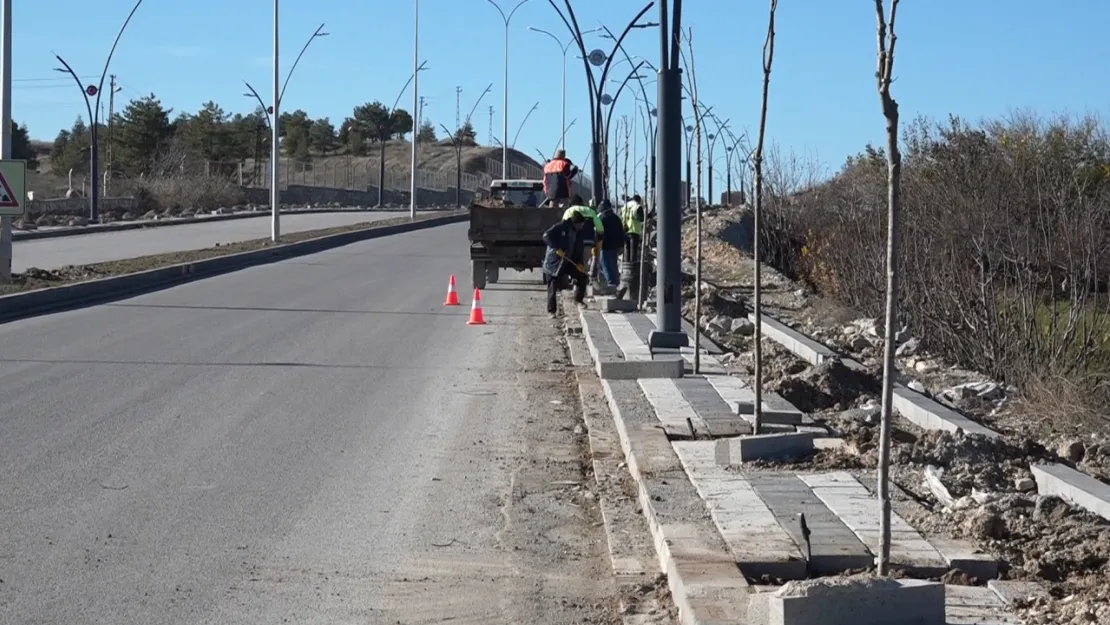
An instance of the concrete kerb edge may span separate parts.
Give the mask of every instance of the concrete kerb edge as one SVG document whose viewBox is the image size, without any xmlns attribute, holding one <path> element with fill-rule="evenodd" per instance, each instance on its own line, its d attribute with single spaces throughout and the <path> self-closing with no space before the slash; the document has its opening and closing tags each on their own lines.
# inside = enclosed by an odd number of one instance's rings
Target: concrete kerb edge
<svg viewBox="0 0 1110 625">
<path fill-rule="evenodd" d="M 0 323 L 87 305 L 113 298 L 147 292 L 208 277 L 212 277 L 259 265 L 324 251 L 362 241 L 465 221 L 469 216 L 464 213 L 387 226 L 370 225 L 363 229 L 328 235 L 273 247 L 239 253 L 72 284 L 0 296 Z"/>
<path fill-rule="evenodd" d="M 960 431 L 992 437 L 1002 436 L 998 432 L 973 421 L 965 416 L 902 384 L 895 384 L 894 407 L 906 419 L 927 430 Z M 829 355 L 838 355 L 833 350 L 800 332 L 763 313 L 764 321 L 771 320 L 773 324 L 762 324 L 763 335 L 775 341 L 799 357 L 813 364 L 818 364 Z M 1046 473 L 1043 469 L 1039 471 L 1031 466 L 1035 476 L 1039 476 L 1038 487 L 1043 482 L 1052 494 L 1057 494 L 1053 489 L 1062 488 L 1062 493 L 1073 493 L 1070 503 L 1105 518 L 1110 518 L 1110 503 L 1098 494 L 1078 484 L 1070 484 Z M 862 367 L 855 360 L 841 356 L 844 363 L 855 368 Z M 1093 480 L 1090 476 L 1080 471 L 1072 469 L 1077 475 Z M 806 342 L 821 345 L 821 350 L 809 347 Z M 748 317 L 754 319 L 754 314 Z"/>
<path fill-rule="evenodd" d="M 228 221 L 272 216 L 269 210 L 212 215 L 121 223 L 110 223 L 101 225 L 65 227 L 54 230 L 13 231 L 13 241 L 25 241 L 103 233 L 107 233 L 184 225 L 192 225 L 203 223 Z M 281 211 L 281 216 L 345 213 L 379 213 L 402 212 L 403 209 L 392 210 L 375 208 L 357 209 L 327 209 L 308 208 L 304 209 L 286 209 Z M 419 212 L 429 212 L 440 209 L 418 209 Z"/>
</svg>

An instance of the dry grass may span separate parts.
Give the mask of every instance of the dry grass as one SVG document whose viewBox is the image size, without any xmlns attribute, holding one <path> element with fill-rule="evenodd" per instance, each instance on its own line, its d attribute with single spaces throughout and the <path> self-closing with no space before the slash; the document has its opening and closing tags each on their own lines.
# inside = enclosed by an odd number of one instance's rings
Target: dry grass
<svg viewBox="0 0 1110 625">
<path fill-rule="evenodd" d="M 312 157 L 309 161 L 283 160 L 281 182 L 285 185 L 290 184 L 344 188 L 363 188 L 378 185 L 378 148 L 374 145 L 368 155 L 356 157 L 344 154 Z M 418 145 L 418 166 L 422 177 L 419 182 L 426 185 L 437 182 L 453 187 L 456 170 L 456 155 L 452 145 L 439 143 Z M 35 142 L 40 161 L 39 171 L 28 173 L 28 189 L 34 191 L 37 199 L 63 198 L 69 186 L 65 172 L 52 172 L 50 165 L 50 143 Z M 469 183 L 478 183 L 473 177 L 501 178 L 501 148 L 476 146 L 462 149 L 461 170 Z M 385 188 L 390 189 L 408 189 L 412 144 L 400 141 L 390 141 L 385 146 Z M 511 177 L 534 177 L 540 174 L 543 166 L 535 159 L 517 150 L 509 150 Z M 248 158 L 242 165 L 244 185 L 268 185 L 268 176 L 265 163 L 259 164 L 260 177 L 255 181 L 255 161 Z M 239 183 L 239 163 L 216 164 L 212 172 L 214 176 L 222 176 L 235 185 Z M 113 183 L 110 195 L 127 195 L 133 185 L 121 181 Z M 73 186 L 80 193 L 87 179 L 87 172 L 74 171 Z"/>
</svg>

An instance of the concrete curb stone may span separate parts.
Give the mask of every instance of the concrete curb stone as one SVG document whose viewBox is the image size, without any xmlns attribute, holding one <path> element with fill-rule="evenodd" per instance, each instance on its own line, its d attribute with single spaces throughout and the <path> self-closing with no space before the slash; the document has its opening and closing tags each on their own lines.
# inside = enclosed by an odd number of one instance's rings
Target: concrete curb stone
<svg viewBox="0 0 1110 625">
<path fill-rule="evenodd" d="M 83 307 L 126 296 L 132 296 L 204 278 L 232 272 L 254 266 L 320 252 L 367 240 L 466 221 L 468 213 L 456 213 L 390 226 L 369 226 L 363 229 L 334 234 L 277 246 L 152 269 L 144 271 L 71 284 L 0 296 L 0 323 L 75 308 Z"/>
</svg>

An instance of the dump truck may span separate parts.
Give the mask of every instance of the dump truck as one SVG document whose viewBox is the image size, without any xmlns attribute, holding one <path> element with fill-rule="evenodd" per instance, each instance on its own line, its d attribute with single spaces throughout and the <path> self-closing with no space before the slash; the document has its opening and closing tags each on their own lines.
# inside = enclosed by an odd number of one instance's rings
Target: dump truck
<svg viewBox="0 0 1110 625">
<path fill-rule="evenodd" d="M 493 180 L 489 188 L 488 195 L 474 201 L 469 208 L 470 218 L 469 235 L 473 287 L 483 290 L 488 283 L 497 283 L 501 268 L 531 271 L 542 268 L 546 247 L 543 241 L 544 232 L 561 219 L 565 208 L 562 204 L 554 205 L 545 202 L 542 180 Z"/>
</svg>

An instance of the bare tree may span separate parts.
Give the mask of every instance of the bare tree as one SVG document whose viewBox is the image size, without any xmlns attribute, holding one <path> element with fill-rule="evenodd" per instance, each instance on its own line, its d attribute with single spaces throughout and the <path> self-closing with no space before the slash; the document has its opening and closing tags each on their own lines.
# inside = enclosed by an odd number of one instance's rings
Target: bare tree
<svg viewBox="0 0 1110 625">
<path fill-rule="evenodd" d="M 884 0 L 875 0 L 877 27 L 877 87 L 886 127 L 887 201 L 886 309 L 885 317 L 880 447 L 877 484 L 881 509 L 879 554 L 877 560 L 878 575 L 888 575 L 891 541 L 891 500 L 889 482 L 890 449 L 892 410 L 892 395 L 894 380 L 895 332 L 897 320 L 899 263 L 901 158 L 898 142 L 898 104 L 890 94 L 896 41 L 895 22 L 898 0 L 891 0 L 889 18 L 884 15 Z"/>
<path fill-rule="evenodd" d="M 763 190 L 763 159 L 770 81 L 774 54 L 775 20 L 778 0 L 770 0 L 768 27 L 762 54 L 763 76 L 760 121 L 756 148 L 753 160 L 754 171 L 753 236 L 753 289 L 754 327 L 754 378 L 753 382 L 754 400 L 754 416 L 753 433 L 757 434 L 761 433 L 762 417 L 762 385 L 763 381 L 762 336 L 761 243 L 761 221 Z"/>
</svg>

